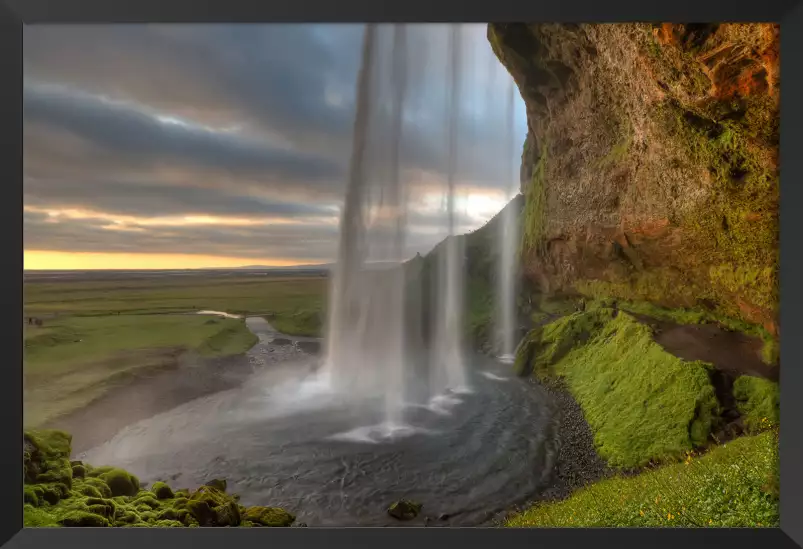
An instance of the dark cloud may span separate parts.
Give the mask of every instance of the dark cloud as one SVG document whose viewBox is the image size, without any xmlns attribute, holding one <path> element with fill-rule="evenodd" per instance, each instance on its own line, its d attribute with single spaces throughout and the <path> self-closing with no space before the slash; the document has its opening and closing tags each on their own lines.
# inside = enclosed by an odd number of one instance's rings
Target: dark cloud
<svg viewBox="0 0 803 549">
<path fill-rule="evenodd" d="M 284 251 L 330 256 L 335 244 L 312 238 L 318 219 L 330 218 L 341 200 L 350 150 L 362 26 L 356 25 L 38 25 L 24 28 L 25 97 L 25 205 L 46 209 L 71 208 L 146 218 L 150 216 L 203 215 L 304 219 L 303 225 L 269 227 L 271 231 L 290 231 L 278 238 Z M 477 191 L 510 188 L 505 175 L 519 151 L 505 151 L 508 78 L 490 53 L 482 25 L 468 28 L 466 42 L 474 53 L 465 66 L 457 130 L 460 145 L 455 178 Z M 419 25 L 409 29 L 410 71 L 403 132 L 402 164 L 419 187 L 430 185 L 436 193 L 444 188 L 447 151 L 445 32 L 442 25 Z M 252 257 L 288 256 L 270 251 L 280 243 L 266 243 L 265 227 L 242 229 L 225 226 L 184 229 L 139 227 L 134 231 L 109 230 L 89 220 L 51 221 L 26 218 L 26 248 L 96 251 L 161 251 L 177 253 L 193 248 L 201 235 L 212 244 L 203 252 Z M 410 246 L 420 252 L 438 241 L 444 220 L 436 214 L 412 213 Z M 379 130 L 372 133 L 373 159 L 381 164 L 389 111 L 388 88 L 381 89 L 373 114 Z M 378 61 L 380 72 L 387 70 L 387 51 L 381 50 Z M 459 223 L 474 226 L 478 220 L 464 216 Z"/>
<path fill-rule="evenodd" d="M 59 180 L 45 180 L 29 178 L 24 183 L 23 190 L 26 205 L 45 208 L 55 203 L 62 207 L 79 209 L 91 206 L 91 210 L 112 214 L 135 216 L 216 215 L 282 217 L 317 217 L 330 218 L 338 213 L 331 208 L 319 205 L 280 201 L 279 197 L 268 199 L 260 197 L 237 195 L 214 189 L 173 186 L 155 183 L 141 183 L 115 182 L 98 187 L 102 190 L 92 197 L 86 195 L 88 185 L 81 181 Z"/>
<path fill-rule="evenodd" d="M 108 149 L 123 151 L 134 157 L 149 159 L 161 157 L 192 162 L 234 172 L 254 173 L 306 181 L 340 176 L 340 168 L 332 162 L 297 152 L 272 149 L 256 139 L 157 119 L 156 113 L 148 113 L 132 105 L 115 103 L 67 89 L 45 86 L 27 85 L 24 92 L 24 114 L 26 122 L 50 124 Z"/>
<path fill-rule="evenodd" d="M 335 224 L 313 223 L 295 224 L 277 223 L 242 226 L 212 226 L 206 225 L 158 226 L 131 224 L 115 227 L 106 219 L 92 217 L 79 219 L 55 218 L 39 212 L 25 211 L 24 249 L 45 249 L 50 251 L 148 253 L 176 253 L 251 258 L 255 259 L 290 258 L 302 261 L 330 261 L 335 257 L 338 229 Z M 429 234 L 414 233 L 408 237 L 408 253 L 425 252 L 432 246 L 432 238 Z"/>
</svg>

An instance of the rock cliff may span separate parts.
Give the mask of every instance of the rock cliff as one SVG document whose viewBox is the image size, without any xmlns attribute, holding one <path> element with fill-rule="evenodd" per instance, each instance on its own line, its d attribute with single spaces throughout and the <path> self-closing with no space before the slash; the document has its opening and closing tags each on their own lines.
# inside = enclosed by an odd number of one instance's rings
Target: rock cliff
<svg viewBox="0 0 803 549">
<path fill-rule="evenodd" d="M 702 309 L 714 316 L 725 317 L 759 326 L 777 338 L 778 258 L 779 26 L 768 24 L 492 24 L 488 26 L 488 38 L 497 56 L 512 75 L 526 104 L 529 129 L 522 156 L 521 189 L 525 197 L 521 254 L 526 277 L 544 293 L 565 292 L 643 302 L 669 308 Z"/>
</svg>

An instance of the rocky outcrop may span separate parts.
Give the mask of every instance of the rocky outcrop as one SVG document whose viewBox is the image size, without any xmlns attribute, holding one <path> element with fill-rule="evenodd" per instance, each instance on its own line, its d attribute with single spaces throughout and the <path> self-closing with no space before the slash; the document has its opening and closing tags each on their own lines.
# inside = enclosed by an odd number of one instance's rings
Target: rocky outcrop
<svg viewBox="0 0 803 549">
<path fill-rule="evenodd" d="M 773 336 L 778 336 L 778 157 L 779 27 L 771 24 L 570 24 L 489 24 L 488 37 L 497 56 L 513 77 L 527 106 L 528 132 L 522 155 L 522 191 L 526 198 L 523 217 L 522 257 L 526 277 L 545 293 L 570 291 L 590 296 L 647 302 L 667 308 L 696 308 L 761 327 Z"/>
</svg>

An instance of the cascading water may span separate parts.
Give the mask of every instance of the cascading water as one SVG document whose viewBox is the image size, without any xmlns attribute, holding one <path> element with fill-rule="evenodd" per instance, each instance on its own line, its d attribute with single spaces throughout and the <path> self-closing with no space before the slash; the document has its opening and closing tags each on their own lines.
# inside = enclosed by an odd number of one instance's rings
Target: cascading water
<svg viewBox="0 0 803 549">
<path fill-rule="evenodd" d="M 330 390 L 356 397 L 383 397 L 385 407 L 385 422 L 381 431 L 393 433 L 404 427 L 402 413 L 405 402 L 406 372 L 419 360 L 429 361 L 429 398 L 448 390 L 458 392 L 467 388 L 462 349 L 463 254 L 456 233 L 457 112 L 459 97 L 460 32 L 458 26 L 453 26 L 449 40 L 450 79 L 448 86 L 448 159 L 445 215 L 449 237 L 438 257 L 435 321 L 430 356 L 411 355 L 406 347 L 405 320 L 405 252 L 408 182 L 401 169 L 403 118 L 408 76 L 408 54 L 405 25 L 392 25 L 392 38 L 385 31 L 389 26 L 368 25 L 365 31 L 358 83 L 352 154 L 348 184 L 342 215 L 339 254 L 333 275 L 325 361 L 320 376 Z M 384 269 L 371 268 L 374 262 L 392 266 Z M 390 96 L 390 106 L 376 99 Z"/>
<path fill-rule="evenodd" d="M 439 262 L 438 273 L 435 333 L 431 371 L 432 387 L 436 390 L 451 390 L 457 392 L 468 390 L 464 366 L 462 335 L 463 309 L 463 240 L 456 235 L 455 205 L 456 201 L 456 175 L 458 163 L 458 113 L 460 102 L 461 37 L 459 25 L 453 24 L 450 29 L 448 48 L 450 71 L 447 89 L 448 144 L 447 171 L 447 202 L 446 207 L 448 236 L 438 257 Z"/>
<path fill-rule="evenodd" d="M 515 308 L 517 256 L 516 251 L 518 240 L 518 210 L 509 203 L 518 193 L 518 184 L 514 179 L 513 153 L 515 142 L 515 85 L 510 79 L 508 93 L 505 155 L 510 155 L 510 161 L 506 164 L 505 181 L 509 186 L 506 195 L 508 205 L 503 211 L 498 235 L 500 240 L 501 260 L 499 264 L 496 305 L 498 333 L 498 355 L 502 362 L 513 362 L 516 343 L 516 315 Z"/>
</svg>

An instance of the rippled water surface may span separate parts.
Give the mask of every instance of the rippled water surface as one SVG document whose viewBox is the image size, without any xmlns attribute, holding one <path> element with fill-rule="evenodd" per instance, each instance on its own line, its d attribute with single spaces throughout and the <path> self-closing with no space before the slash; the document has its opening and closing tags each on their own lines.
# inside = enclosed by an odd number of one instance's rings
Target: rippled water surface
<svg viewBox="0 0 803 549">
<path fill-rule="evenodd" d="M 283 505 L 309 525 L 377 526 L 398 524 L 384 512 L 389 503 L 404 496 L 424 504 L 420 521 L 430 516 L 434 524 L 467 525 L 485 524 L 500 512 L 533 497 L 546 483 L 554 455 L 552 421 L 545 396 L 538 388 L 510 375 L 510 367 L 476 356 L 469 368 L 472 393 L 440 395 L 428 402 L 408 405 L 400 425 L 382 425 L 383 403 L 326 394 L 313 375 L 314 357 L 260 370 L 241 387 L 199 399 L 124 429 L 108 442 L 80 456 L 92 464 L 114 464 L 128 469 L 147 482 L 165 480 L 175 487 L 193 487 L 213 478 L 227 478 L 229 491 L 240 494 L 243 505 Z M 250 355 L 257 361 L 268 338 L 263 335 Z M 449 520 L 436 520 L 446 514 Z"/>
</svg>

